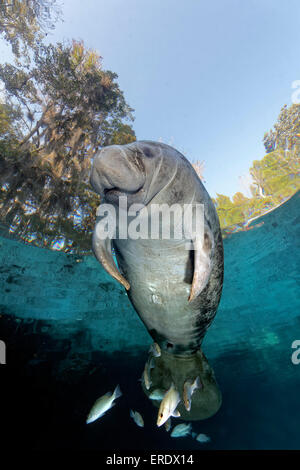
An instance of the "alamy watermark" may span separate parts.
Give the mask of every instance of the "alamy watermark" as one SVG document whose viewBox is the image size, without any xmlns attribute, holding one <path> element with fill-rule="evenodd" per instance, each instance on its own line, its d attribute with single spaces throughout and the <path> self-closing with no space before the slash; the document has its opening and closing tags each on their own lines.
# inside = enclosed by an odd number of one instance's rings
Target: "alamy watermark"
<svg viewBox="0 0 300 470">
<path fill-rule="evenodd" d="M 0 340 L 0 365 L 2 364 L 6 364 L 6 345 L 4 341 Z"/>
<path fill-rule="evenodd" d="M 97 217 L 99 218 L 96 228 L 96 234 L 98 239 L 129 239 L 136 240 L 141 239 L 145 240 L 147 239 L 156 240 L 160 239 L 167 240 L 184 240 L 186 249 L 191 249 L 190 241 L 200 241 L 204 239 L 204 205 L 196 203 L 184 204 L 151 204 L 147 206 L 135 203 L 128 207 L 128 203 L 126 195 L 119 198 L 117 209 L 113 204 L 101 203 L 97 210 Z"/>
<path fill-rule="evenodd" d="M 291 346 L 292 349 L 294 349 L 296 350 L 292 353 L 291 360 L 294 365 L 299 365 L 300 363 L 300 340 L 294 340 Z"/>
</svg>

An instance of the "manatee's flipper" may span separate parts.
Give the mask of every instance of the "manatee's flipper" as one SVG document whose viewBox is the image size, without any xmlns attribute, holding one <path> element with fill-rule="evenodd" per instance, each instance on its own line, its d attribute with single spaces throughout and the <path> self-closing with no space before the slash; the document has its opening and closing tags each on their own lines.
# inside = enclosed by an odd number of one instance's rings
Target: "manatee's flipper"
<svg viewBox="0 0 300 470">
<path fill-rule="evenodd" d="M 100 220 L 98 220 L 93 233 L 92 245 L 93 251 L 97 259 L 108 273 L 109 274 L 128 290 L 130 289 L 130 285 L 128 281 L 124 278 L 117 268 L 114 261 L 112 254 L 111 240 L 109 237 L 103 238 L 97 234 L 97 227 L 99 226 Z"/>
<path fill-rule="evenodd" d="M 192 285 L 190 295 L 188 300 L 190 302 L 196 298 L 200 294 L 207 284 L 212 270 L 212 259 L 214 252 L 214 240 L 213 235 L 210 229 L 205 222 L 204 229 L 204 239 L 198 238 L 197 237 L 193 239 L 194 257 L 194 271 Z"/>
</svg>

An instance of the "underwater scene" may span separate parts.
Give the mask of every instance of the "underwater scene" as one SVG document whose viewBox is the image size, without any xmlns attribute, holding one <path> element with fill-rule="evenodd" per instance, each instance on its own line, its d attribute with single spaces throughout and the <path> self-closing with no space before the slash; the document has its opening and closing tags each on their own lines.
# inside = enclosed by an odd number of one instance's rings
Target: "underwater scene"
<svg viewBox="0 0 300 470">
<path fill-rule="evenodd" d="M 299 242 L 300 238 L 300 71 L 299 67 L 300 9 L 299 0 L 191 0 L 187 1 L 159 0 L 0 0 L 0 451 L 79 451 L 97 451 L 107 456 L 106 464 L 127 464 L 135 467 L 149 461 L 132 457 L 151 452 L 171 458 L 163 464 L 199 464 L 203 455 L 227 455 L 235 451 L 300 451 L 300 278 Z M 188 456 L 198 456 L 198 461 L 187 460 Z"/>
<path fill-rule="evenodd" d="M 156 428 L 157 410 L 145 395 L 138 380 L 142 375 L 151 339 L 132 307 L 123 288 L 113 281 L 92 256 L 80 257 L 24 245 L 12 239 L 1 237 L 1 334 L 7 345 L 7 367 L 1 366 L 1 422 L 5 432 L 5 447 L 18 444 L 18 448 L 119 450 L 130 449 L 176 450 L 217 449 L 299 449 L 298 425 L 300 417 L 299 397 L 300 379 L 300 365 L 292 363 L 292 343 L 299 338 L 300 321 L 299 288 L 299 192 L 280 207 L 250 224 L 249 230 L 231 234 L 224 240 L 225 268 L 223 294 L 217 315 L 203 343 L 203 351 L 213 366 L 223 397 L 222 406 L 216 415 L 204 421 L 191 421 L 193 432 L 205 434 L 210 440 L 204 444 L 188 436 L 173 439 L 165 428 Z M 114 389 L 118 383 L 123 393 L 116 405 L 101 419 L 86 426 L 86 417 L 95 399 Z M 130 409 L 139 411 L 144 418 L 144 427 L 138 427 L 130 416 Z"/>
</svg>

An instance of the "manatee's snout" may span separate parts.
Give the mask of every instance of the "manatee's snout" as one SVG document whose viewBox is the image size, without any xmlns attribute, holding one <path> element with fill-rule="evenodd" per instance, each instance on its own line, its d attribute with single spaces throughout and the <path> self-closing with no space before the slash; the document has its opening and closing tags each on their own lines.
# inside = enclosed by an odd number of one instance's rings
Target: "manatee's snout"
<svg viewBox="0 0 300 470">
<path fill-rule="evenodd" d="M 134 194 L 142 190 L 146 180 L 144 164 L 138 154 L 132 150 L 127 150 L 124 146 L 114 145 L 102 149 L 94 158 L 91 176 L 91 184 L 95 191 L 102 197 L 109 201 L 113 202 L 117 198 L 122 195 Z"/>
</svg>

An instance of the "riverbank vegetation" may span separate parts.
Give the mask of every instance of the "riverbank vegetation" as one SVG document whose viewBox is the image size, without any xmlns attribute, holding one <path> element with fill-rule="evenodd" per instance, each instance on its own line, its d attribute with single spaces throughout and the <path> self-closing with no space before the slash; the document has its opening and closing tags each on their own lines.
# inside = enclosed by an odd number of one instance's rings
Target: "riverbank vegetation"
<svg viewBox="0 0 300 470">
<path fill-rule="evenodd" d="M 272 130 L 264 135 L 263 141 L 265 146 L 266 154 L 261 160 L 255 160 L 252 165 L 249 171 L 253 182 L 250 186 L 251 197 L 244 196 L 241 192 L 237 192 L 232 199 L 219 193 L 214 201 L 219 215 L 221 226 L 224 230 L 237 225 L 244 226 L 250 219 L 255 218 L 282 203 L 300 189 L 300 104 L 294 104 L 289 107 L 285 106 L 283 107 L 275 124 Z"/>
</svg>

